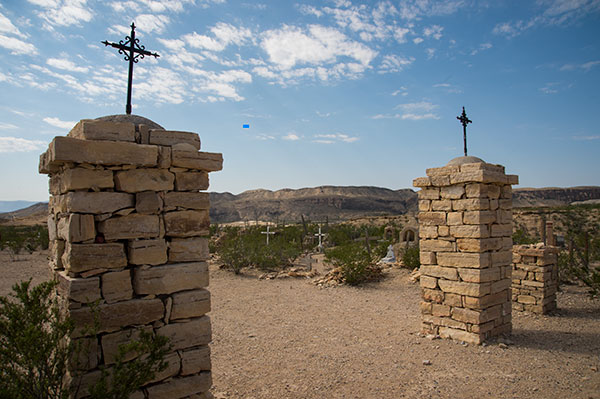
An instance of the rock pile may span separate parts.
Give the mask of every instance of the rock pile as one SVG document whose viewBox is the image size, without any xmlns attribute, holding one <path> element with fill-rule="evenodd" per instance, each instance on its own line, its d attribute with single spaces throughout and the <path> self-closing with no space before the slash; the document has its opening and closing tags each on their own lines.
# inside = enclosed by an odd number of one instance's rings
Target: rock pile
<svg viewBox="0 0 600 399">
<path fill-rule="evenodd" d="M 165 359 L 170 365 L 135 397 L 159 398 L 210 397 L 208 391 L 212 384 L 210 356 L 211 326 L 207 313 L 210 309 L 210 295 L 208 291 L 208 259 L 209 202 L 208 193 L 199 191 L 208 189 L 208 173 L 222 169 L 222 154 L 200 152 L 200 139 L 196 133 L 150 129 L 145 124 L 91 120 L 81 120 L 66 137 L 55 137 L 48 149 L 40 158 L 39 172 L 50 175 L 49 228 L 51 252 L 50 264 L 59 283 L 59 294 L 69 314 L 76 324 L 75 337 L 90 344 L 89 358 L 86 363 L 81 392 L 101 375 L 99 367 L 111 367 L 120 344 L 128 341 L 142 329 L 169 337 L 173 350 Z M 90 336 L 82 329 L 93 321 L 90 305 L 96 302 L 100 318 L 97 334 Z"/>
<path fill-rule="evenodd" d="M 421 305 L 423 333 L 478 344 L 490 337 L 511 331 L 511 297 L 510 293 L 512 249 L 512 185 L 518 182 L 517 176 L 506 175 L 503 166 L 488 164 L 475 157 L 462 157 L 453 160 L 446 167 L 426 169 L 427 177 L 416 178 L 413 185 L 419 188 L 419 222 L 422 301 Z"/>
<path fill-rule="evenodd" d="M 512 293 L 513 309 L 520 311 L 528 311 L 533 313 L 544 314 L 556 309 L 557 305 L 556 298 L 556 294 L 558 287 L 557 248 L 540 244 L 536 245 L 517 245 L 513 247 L 512 282 Z"/>
</svg>

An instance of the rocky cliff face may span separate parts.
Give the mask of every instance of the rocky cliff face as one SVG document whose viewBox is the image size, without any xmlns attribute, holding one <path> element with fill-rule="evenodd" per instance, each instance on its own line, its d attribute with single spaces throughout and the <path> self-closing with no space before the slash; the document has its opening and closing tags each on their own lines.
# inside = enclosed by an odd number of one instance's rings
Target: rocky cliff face
<svg viewBox="0 0 600 399">
<path fill-rule="evenodd" d="M 331 220 L 347 219 L 363 216 L 372 216 L 392 214 L 403 214 L 408 211 L 416 209 L 417 201 L 416 193 L 409 189 L 396 190 L 374 187 L 352 187 L 325 186 L 313 188 L 306 188 L 297 190 L 287 189 L 275 191 L 263 190 L 252 190 L 236 195 L 228 193 L 211 193 L 211 221 L 221 223 L 243 220 L 260 220 L 297 222 L 301 220 L 301 215 L 308 219 L 315 220 L 323 220 L 327 217 Z"/>
<path fill-rule="evenodd" d="M 555 206 L 568 205 L 574 202 L 593 200 L 600 199 L 600 187 L 596 186 L 580 186 L 582 187 L 562 188 L 524 188 L 514 189 L 513 194 L 513 207 L 526 207 Z"/>
</svg>

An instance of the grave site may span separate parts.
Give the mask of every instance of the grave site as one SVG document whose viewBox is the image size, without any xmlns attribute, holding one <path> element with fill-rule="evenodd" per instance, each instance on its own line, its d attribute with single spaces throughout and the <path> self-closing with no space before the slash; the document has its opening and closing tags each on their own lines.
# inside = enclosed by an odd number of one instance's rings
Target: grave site
<svg viewBox="0 0 600 399">
<path fill-rule="evenodd" d="M 368 253 L 376 277 L 352 284 L 341 261 L 330 250 L 343 246 L 338 232 L 349 227 L 303 221 L 299 224 L 245 222 L 241 227 L 209 226 L 208 174 L 222 169 L 222 154 L 201 152 L 199 135 L 191 132 L 171 131 L 142 116 L 122 115 L 79 121 L 66 136 L 56 136 L 40 158 L 39 171 L 49 176 L 50 197 L 47 222 L 49 250 L 9 255 L 7 248 L 1 253 L 4 273 L 0 294 L 7 295 L 13 283 L 32 278 L 34 284 L 50 279 L 58 283 L 56 290 L 62 308 L 76 324 L 71 339 L 86 343 L 85 360 L 69 381 L 80 385 L 76 397 L 86 397 L 86 388 L 97 382 L 103 371 L 114 367 L 119 346 L 139 337 L 140 330 L 169 338 L 164 368 L 132 394 L 131 398 L 337 398 L 504 397 L 535 398 L 564 397 L 597 398 L 600 393 L 598 332 L 600 328 L 599 305 L 580 284 L 558 284 L 558 248 L 549 238 L 546 243 L 513 245 L 512 189 L 519 177 L 473 156 L 458 157 L 444 166 L 427 169 L 426 176 L 413 180 L 418 190 L 418 215 L 407 226 L 388 224 L 376 230 L 357 228 L 358 234 L 345 244 Z M 247 241 L 242 252 L 281 246 L 300 248 L 271 271 L 247 263 L 234 272 L 228 261 L 242 257 L 238 251 L 228 255 L 223 248 L 243 241 L 244 231 L 254 231 L 255 243 Z M 405 256 L 412 249 L 418 260 L 416 269 Z M 99 322 L 94 330 L 83 328 L 92 324 L 96 313 Z M 223 231 L 229 231 L 230 244 L 224 244 Z M 546 233 L 553 238 L 551 222 Z"/>
</svg>

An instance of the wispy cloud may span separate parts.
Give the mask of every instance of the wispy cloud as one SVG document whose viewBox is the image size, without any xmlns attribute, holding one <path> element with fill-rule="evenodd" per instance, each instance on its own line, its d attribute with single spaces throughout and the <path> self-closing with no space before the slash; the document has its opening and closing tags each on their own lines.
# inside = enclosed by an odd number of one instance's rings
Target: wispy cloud
<svg viewBox="0 0 600 399">
<path fill-rule="evenodd" d="M 378 114 L 371 117 L 373 119 L 394 119 L 411 120 L 415 121 L 431 119 L 439 119 L 439 116 L 433 112 L 439 107 L 438 105 L 425 101 L 400 104 L 394 108 L 398 109 L 402 112 L 391 114 Z"/>
<path fill-rule="evenodd" d="M 283 140 L 293 141 L 297 141 L 301 139 L 300 138 L 297 134 L 293 133 L 290 133 L 285 136 L 282 137 Z"/>
<path fill-rule="evenodd" d="M 378 72 L 382 74 L 387 73 L 394 73 L 399 72 L 403 70 L 410 65 L 415 61 L 415 57 L 402 57 L 394 54 L 392 55 L 385 55 L 381 64 L 380 64 Z"/>
<path fill-rule="evenodd" d="M 573 140 L 574 139 L 578 141 L 587 141 L 600 140 L 600 135 L 593 135 L 589 136 L 573 136 Z"/>
<path fill-rule="evenodd" d="M 21 33 L 19 29 L 14 25 L 10 19 L 0 12 L 0 33 L 5 33 L 20 37 L 20 38 L 25 39 L 27 38 L 27 35 Z"/>
<path fill-rule="evenodd" d="M 479 47 L 471 51 L 471 56 L 473 56 L 479 53 L 479 52 L 487 50 L 492 48 L 493 46 L 491 43 L 487 42 L 486 43 L 482 43 Z"/>
<path fill-rule="evenodd" d="M 93 16 L 92 8 L 87 5 L 87 0 L 27 0 L 28 2 L 42 8 L 36 14 L 45 21 L 43 25 L 44 29 L 53 31 L 55 26 L 64 26 L 79 25 L 83 22 L 88 22 L 92 20 Z"/>
<path fill-rule="evenodd" d="M 36 151 L 43 150 L 47 146 L 47 142 L 38 140 L 30 140 L 22 138 L 14 137 L 0 137 L 0 153 L 25 152 Z"/>
<path fill-rule="evenodd" d="M 544 94 L 554 94 L 558 93 L 558 88 L 557 90 L 558 83 L 552 82 L 550 83 L 548 83 L 544 86 L 540 88 L 538 90 Z"/>
<path fill-rule="evenodd" d="M 352 143 L 358 141 L 359 139 L 358 137 L 354 137 L 341 133 L 336 133 L 334 134 L 322 134 L 314 135 L 313 142 L 323 144 L 334 144 L 338 142 Z"/>
<path fill-rule="evenodd" d="M 11 54 L 16 55 L 25 55 L 23 54 L 32 55 L 36 55 L 38 52 L 34 45 L 23 40 L 13 37 L 11 37 L 0 34 L 0 47 L 3 47 L 11 51 Z"/>
<path fill-rule="evenodd" d="M 407 96 L 408 94 L 408 89 L 405 87 L 403 86 L 391 93 L 392 96 L 398 96 L 396 95 Z"/>
<path fill-rule="evenodd" d="M 43 121 L 55 127 L 57 127 L 63 129 L 71 129 L 75 126 L 76 122 L 72 121 L 65 121 L 58 119 L 60 118 L 52 117 L 45 117 L 47 118 L 43 118 Z"/>
<path fill-rule="evenodd" d="M 433 25 L 425 28 L 423 32 L 424 36 L 433 38 L 437 40 L 441 39 L 442 35 L 443 27 L 439 25 Z"/>
<path fill-rule="evenodd" d="M 593 68 L 600 65 L 600 60 L 596 60 L 580 64 L 567 64 L 563 65 L 560 69 L 562 71 L 583 70 L 583 71 L 588 72 Z"/>
<path fill-rule="evenodd" d="M 74 63 L 66 58 L 66 54 L 61 54 L 61 58 L 50 58 L 45 62 L 49 65 L 56 68 L 72 72 L 86 73 L 90 70 L 86 67 L 82 67 L 78 66 Z"/>
<path fill-rule="evenodd" d="M 17 126 L 13 124 L 0 122 L 0 130 L 4 130 L 15 129 L 17 128 Z"/>
</svg>

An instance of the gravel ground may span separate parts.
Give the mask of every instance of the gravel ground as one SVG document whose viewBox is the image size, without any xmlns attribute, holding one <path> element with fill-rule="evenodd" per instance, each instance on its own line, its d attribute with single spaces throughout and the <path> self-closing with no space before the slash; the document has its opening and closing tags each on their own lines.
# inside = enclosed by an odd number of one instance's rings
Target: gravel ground
<svg viewBox="0 0 600 399">
<path fill-rule="evenodd" d="M 419 285 L 409 282 L 409 271 L 392 268 L 383 281 L 358 288 L 349 287 L 319 288 L 308 279 L 289 278 L 259 281 L 253 273 L 236 276 L 211 264 L 211 277 L 213 337 L 212 350 L 214 394 L 217 399 L 300 398 L 589 398 L 600 399 L 600 300 L 590 300 L 582 286 L 564 286 L 558 297 L 559 310 L 550 317 L 513 313 L 513 336 L 503 341 L 480 346 L 467 345 L 445 340 L 432 340 L 420 336 Z M 6 295 L 15 281 L 33 277 L 36 283 L 47 278 L 46 253 L 19 255 L 19 261 L 11 261 L 6 253 L 0 253 L 0 295 Z"/>
</svg>

